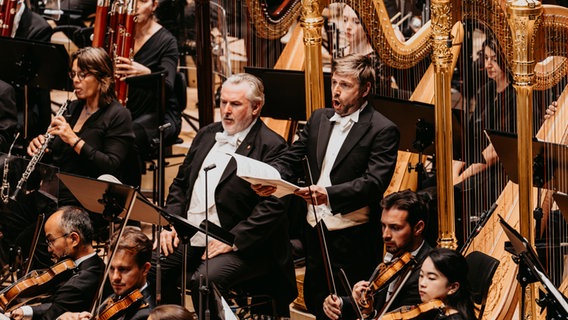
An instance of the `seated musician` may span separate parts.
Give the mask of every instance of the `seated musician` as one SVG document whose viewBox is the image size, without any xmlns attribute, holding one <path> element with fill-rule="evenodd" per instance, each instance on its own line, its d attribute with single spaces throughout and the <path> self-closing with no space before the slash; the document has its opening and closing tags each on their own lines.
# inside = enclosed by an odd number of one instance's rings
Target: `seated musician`
<svg viewBox="0 0 568 320">
<path fill-rule="evenodd" d="M 420 271 L 419 284 L 419 292 L 423 308 L 425 303 L 432 302 L 437 299 L 443 306 L 437 310 L 432 310 L 431 315 L 420 319 L 472 320 L 476 319 L 468 278 L 468 265 L 466 259 L 458 252 L 454 250 L 442 248 L 436 248 L 429 253 L 423 263 Z M 428 312 L 431 308 L 424 308 L 423 312 Z M 432 304 L 432 309 L 438 309 L 434 304 Z M 397 311 L 404 313 L 402 309 Z"/>
<path fill-rule="evenodd" d="M 68 258 L 73 260 L 75 271 L 71 271 L 67 279 L 58 287 L 56 283 L 47 287 L 57 288 L 54 293 L 40 304 L 31 306 L 25 305 L 6 314 L 13 319 L 39 319 L 52 320 L 67 311 L 80 311 L 93 302 L 104 273 L 104 263 L 92 246 L 93 229 L 87 212 L 78 207 L 66 206 L 60 208 L 47 219 L 44 229 L 50 252 L 54 260 L 59 261 Z"/>
<path fill-rule="evenodd" d="M 386 197 L 381 201 L 382 213 L 381 218 L 382 236 L 387 252 L 383 260 L 386 265 L 393 263 L 406 252 L 411 253 L 417 263 L 406 282 L 402 284 L 399 294 L 394 296 L 395 289 L 402 278 L 395 279 L 383 290 L 374 295 L 374 302 L 369 310 L 363 310 L 366 315 L 375 315 L 388 305 L 387 312 L 406 305 L 414 305 L 420 303 L 418 284 L 420 272 L 420 267 L 431 247 L 424 239 L 423 234 L 427 224 L 428 216 L 427 207 L 423 199 L 413 191 L 407 190 L 394 193 Z M 330 295 L 325 298 L 323 309 L 327 317 L 334 320 L 339 319 L 356 319 L 356 315 L 348 297 L 338 297 Z M 368 300 L 370 281 L 360 281 L 354 285 L 352 295 L 355 302 L 359 301 L 364 298 Z"/>
<path fill-rule="evenodd" d="M 246 73 L 231 75 L 222 85 L 220 111 L 222 121 L 207 126 L 199 130 L 169 190 L 166 209 L 170 214 L 186 217 L 191 224 L 198 226 L 205 217 L 207 208 L 209 221 L 232 233 L 235 238 L 233 247 L 210 237 L 207 245 L 203 234 L 188 235 L 180 234 L 173 227 L 171 231 L 163 230 L 160 236 L 162 253 L 167 256 L 161 263 L 163 274 L 177 275 L 181 269 L 181 249 L 178 245 L 182 236 L 191 236 L 188 260 L 188 269 L 193 301 L 198 311 L 199 281 L 200 275 L 206 275 L 204 259 L 208 258 L 208 279 L 217 285 L 222 293 L 246 282 L 252 282 L 261 277 L 273 279 L 267 289 L 272 290 L 278 310 L 284 317 L 289 311 L 289 304 L 297 295 L 288 231 L 288 220 L 282 198 L 257 196 L 248 183 L 236 175 L 236 162 L 225 153 L 236 153 L 262 161 L 269 162 L 279 156 L 287 147 L 282 137 L 267 127 L 259 118 L 264 102 L 264 86 L 258 78 Z M 178 281 L 162 281 L 163 303 L 179 303 Z M 208 168 L 208 185 L 205 189 L 205 168 Z M 208 248 L 208 256 L 204 255 L 206 244 Z M 252 285 L 267 285 L 267 283 L 253 283 Z M 205 208 L 205 197 L 210 200 Z M 215 312 L 216 306 L 209 309 Z"/>
<path fill-rule="evenodd" d="M 154 305 L 154 299 L 150 292 L 146 278 L 151 266 L 152 246 L 151 240 L 138 228 L 131 226 L 125 226 L 122 236 L 117 246 L 118 231 L 115 233 L 111 242 L 111 248 L 116 247 L 116 252 L 111 260 L 108 277 L 114 293 L 104 300 L 99 309 L 98 316 L 103 319 L 142 320 L 147 319 Z M 57 320 L 73 320 L 92 319 L 93 315 L 88 311 L 78 313 L 68 312 L 58 317 Z M 118 303 L 122 298 L 125 304 Z"/>
<path fill-rule="evenodd" d="M 139 76 L 157 72 L 165 72 L 165 106 L 163 123 L 158 123 L 157 107 L 160 103 L 159 95 L 151 90 L 134 82 L 129 85 L 126 105 L 131 112 L 133 121 L 133 128 L 135 135 L 135 142 L 142 158 L 146 158 L 151 150 L 154 139 L 159 138 L 158 126 L 167 123 L 172 124 L 163 131 L 164 144 L 169 145 L 174 144 L 181 130 L 181 114 L 183 110 L 179 110 L 179 102 L 174 93 L 174 87 L 179 54 L 176 38 L 167 30 L 155 20 L 154 13 L 158 5 L 158 0 L 138 0 L 136 11 L 135 35 L 133 50 L 133 59 L 117 56 L 116 75 L 123 77 Z"/>
<path fill-rule="evenodd" d="M 135 167 L 138 163 L 134 154 L 133 142 L 134 138 L 131 117 L 128 111 L 116 101 L 116 96 L 114 87 L 113 66 L 111 59 L 104 49 L 87 47 L 74 52 L 71 57 L 71 70 L 70 75 L 78 99 L 69 103 L 66 112 L 62 115 L 54 117 L 48 130 L 49 135 L 55 136 L 42 161 L 59 167 L 60 171 L 88 177 L 96 178 L 103 174 L 112 174 L 125 183 L 132 185 L 139 185 L 140 173 Z M 46 141 L 46 136 L 39 135 L 28 144 L 27 153 L 31 156 L 36 155 Z M 76 204 L 76 200 L 63 184 L 60 184 L 59 199 L 59 204 Z"/>
</svg>

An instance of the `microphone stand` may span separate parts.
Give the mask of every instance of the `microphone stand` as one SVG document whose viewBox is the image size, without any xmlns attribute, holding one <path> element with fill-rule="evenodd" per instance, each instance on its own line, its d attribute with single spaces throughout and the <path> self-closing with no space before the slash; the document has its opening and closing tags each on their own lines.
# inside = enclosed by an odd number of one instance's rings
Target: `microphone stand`
<svg viewBox="0 0 568 320">
<path fill-rule="evenodd" d="M 164 207 L 165 203 L 164 198 L 165 179 L 164 156 L 164 147 L 163 138 L 164 130 L 171 126 L 171 123 L 167 123 L 158 127 L 159 132 L 159 136 L 158 173 L 158 193 L 157 202 L 160 207 Z M 161 304 L 161 258 L 161 251 L 160 235 L 162 230 L 161 223 L 161 215 L 158 215 L 157 237 L 156 256 L 157 256 L 156 263 L 156 306 Z M 184 299 L 182 299 L 182 306 L 184 306 Z"/>
<path fill-rule="evenodd" d="M 199 319 L 210 320 L 209 297 L 209 291 L 208 268 L 208 260 L 209 262 L 208 251 L 209 226 L 208 222 L 205 226 L 205 278 L 203 284 L 203 275 L 200 275 L 199 286 L 199 312 L 200 316 Z M 205 220 L 208 221 L 208 171 L 209 171 L 217 167 L 214 163 L 202 169 L 205 171 Z M 205 295 L 205 311 L 203 311 L 203 295 Z"/>
</svg>

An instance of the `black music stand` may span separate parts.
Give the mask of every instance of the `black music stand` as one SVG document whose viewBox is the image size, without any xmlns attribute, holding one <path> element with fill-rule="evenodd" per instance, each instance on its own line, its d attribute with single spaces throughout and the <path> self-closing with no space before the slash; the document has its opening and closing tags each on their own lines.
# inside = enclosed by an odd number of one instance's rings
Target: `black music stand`
<svg viewBox="0 0 568 320">
<path fill-rule="evenodd" d="M 560 144 L 552 143 L 543 141 L 533 138 L 532 144 L 533 166 L 533 186 L 561 192 L 568 192 L 564 185 L 562 180 L 568 175 L 568 146 Z M 489 140 L 493 145 L 511 181 L 518 184 L 518 178 L 517 135 L 508 133 L 491 130 L 486 130 Z M 549 163 L 553 167 L 546 167 Z"/>
<path fill-rule="evenodd" d="M 433 156 L 435 156 L 435 114 L 434 105 L 413 101 L 403 100 L 387 97 L 375 95 L 372 100 L 374 108 L 379 112 L 397 125 L 401 134 L 399 144 L 399 150 L 411 152 L 416 152 L 419 154 L 418 163 L 413 166 L 409 164 L 408 171 L 415 170 L 418 174 L 418 190 L 422 189 L 422 182 L 426 177 L 426 173 L 421 159 L 423 154 Z M 459 160 L 461 157 L 461 127 L 458 120 L 460 115 L 455 113 L 460 110 L 453 110 L 452 122 L 453 142 L 453 159 Z"/>
<path fill-rule="evenodd" d="M 567 192 L 568 190 L 563 189 L 564 185 L 562 180 L 568 175 L 568 162 L 565 161 L 568 157 L 568 146 L 542 141 L 533 138 L 532 144 L 533 166 L 533 177 L 532 182 L 533 186 L 538 188 L 538 199 L 536 203 L 540 205 L 541 191 L 542 188 L 557 191 Z M 517 135 L 493 130 L 485 130 L 488 137 L 493 146 L 511 181 L 518 184 L 518 178 Z M 536 220 L 536 230 L 540 230 L 541 226 L 541 220 L 543 216 L 543 209 L 538 205 L 533 211 L 533 215 Z"/>
<path fill-rule="evenodd" d="M 538 281 L 543 285 L 546 291 L 543 298 L 537 300 L 537 304 L 543 308 L 547 308 L 547 319 L 564 319 L 568 318 L 568 302 L 562 294 L 552 283 L 545 274 L 545 270 L 538 258 L 531 244 L 517 231 L 511 226 L 499 215 L 499 221 L 505 233 L 509 239 L 509 242 L 505 243 L 505 249 L 514 256 L 514 260 L 519 266 L 517 277 L 522 289 L 521 297 L 525 297 L 526 286 L 531 283 Z M 521 299 L 521 318 L 524 313 L 525 308 L 524 299 Z"/>
<path fill-rule="evenodd" d="M 0 62 L 0 79 L 16 87 L 23 87 L 27 98 L 27 88 L 55 89 L 71 91 L 72 83 L 68 76 L 69 62 L 69 56 L 63 45 L 26 40 L 21 40 L 4 37 L 0 37 Z M 28 138 L 27 136 L 28 122 L 28 107 L 26 98 L 26 104 L 24 107 L 24 139 Z"/>
</svg>

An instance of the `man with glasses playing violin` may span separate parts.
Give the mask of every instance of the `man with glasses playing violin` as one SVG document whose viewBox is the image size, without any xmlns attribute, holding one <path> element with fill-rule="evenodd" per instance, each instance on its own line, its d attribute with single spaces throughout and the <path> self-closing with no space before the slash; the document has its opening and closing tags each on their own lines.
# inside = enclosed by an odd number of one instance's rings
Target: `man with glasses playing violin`
<svg viewBox="0 0 568 320">
<path fill-rule="evenodd" d="M 419 304 L 421 301 L 418 288 L 418 283 L 420 272 L 420 266 L 432 248 L 424 239 L 424 233 L 428 219 L 428 211 L 427 204 L 421 196 L 410 190 L 392 193 L 381 201 L 382 213 L 381 217 L 382 237 L 387 252 L 384 257 L 380 272 L 374 272 L 369 281 L 359 281 L 353 286 L 352 295 L 353 302 L 357 304 L 365 318 L 378 318 L 384 311 L 388 312 L 403 306 Z M 352 319 L 359 318 L 350 302 L 351 297 L 337 297 L 329 295 L 323 303 L 323 309 L 327 317 L 333 320 L 340 319 Z M 400 261 L 406 253 L 410 253 L 414 259 L 415 264 L 406 280 L 403 274 L 395 272 L 407 264 Z M 391 278 L 383 276 L 393 275 Z"/>
<path fill-rule="evenodd" d="M 54 260 L 58 261 L 58 265 L 64 263 L 68 265 L 61 274 L 53 277 L 53 284 L 50 280 L 43 286 L 47 288 L 58 288 L 40 304 L 31 306 L 25 305 L 5 314 L 12 319 L 39 319 L 52 320 L 67 311 L 80 311 L 91 304 L 95 297 L 104 272 L 104 263 L 92 246 L 93 229 L 87 212 L 80 207 L 65 206 L 60 208 L 47 219 L 44 228 L 46 241 L 48 245 L 48 250 Z M 28 280 L 32 277 L 25 276 L 17 282 Z M 66 279 L 63 283 L 56 283 L 61 278 Z M 7 291 L 0 294 L 8 296 Z M 46 281 L 43 276 L 41 281 Z M 10 310 L 10 305 L 5 309 Z M 51 270 L 57 270 L 53 266 Z M 38 295 L 46 293 L 38 292 Z"/>
<path fill-rule="evenodd" d="M 148 317 L 154 306 L 154 299 L 149 290 L 146 278 L 151 266 L 152 246 L 151 240 L 138 228 L 127 225 L 117 245 L 118 232 L 115 233 L 111 241 L 111 248 L 115 248 L 115 253 L 110 264 L 108 276 L 113 292 L 108 298 L 103 301 L 98 309 L 98 319 L 144 320 Z M 86 320 L 94 318 L 91 312 L 68 312 L 58 317 L 57 320 Z"/>
</svg>

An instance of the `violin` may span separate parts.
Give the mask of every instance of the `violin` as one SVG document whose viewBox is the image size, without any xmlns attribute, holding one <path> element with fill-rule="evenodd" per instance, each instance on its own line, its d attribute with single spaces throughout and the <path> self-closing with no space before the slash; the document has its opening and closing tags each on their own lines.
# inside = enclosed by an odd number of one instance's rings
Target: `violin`
<svg viewBox="0 0 568 320">
<path fill-rule="evenodd" d="M 0 308 L 6 312 L 11 311 L 31 300 L 47 293 L 48 289 L 53 288 L 61 281 L 68 279 L 66 276 L 76 268 L 74 261 L 70 259 L 65 259 L 44 270 L 33 270 L 15 282 L 11 285 L 0 291 Z"/>
<path fill-rule="evenodd" d="M 435 299 L 428 302 L 422 303 L 418 305 L 409 307 L 402 307 L 397 310 L 387 313 L 380 319 L 385 320 L 409 320 L 416 319 L 421 316 L 427 313 L 435 311 L 441 314 L 445 314 L 445 305 L 440 299 Z"/>
<path fill-rule="evenodd" d="M 374 294 L 383 288 L 402 273 L 415 264 L 415 261 L 410 253 L 406 252 L 394 262 L 388 265 L 382 263 L 377 267 L 370 280 L 370 288 L 364 293 L 363 298 L 356 302 L 363 308 L 367 309 L 371 307 Z"/>
<path fill-rule="evenodd" d="M 131 293 L 115 302 L 110 301 L 103 311 L 98 314 L 97 320 L 110 320 L 115 316 L 120 314 L 125 310 L 136 304 L 144 299 L 143 295 L 138 289 L 134 289 Z"/>
</svg>

